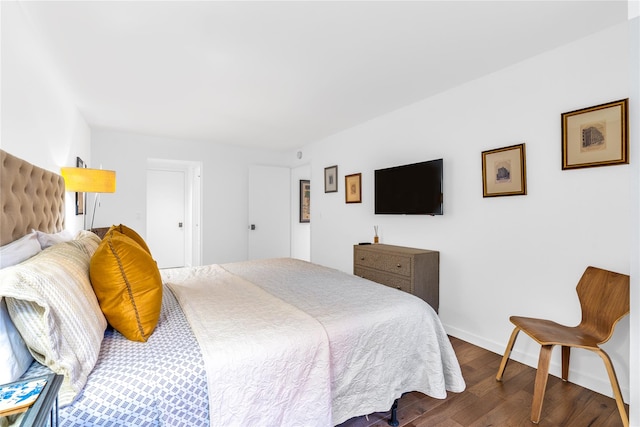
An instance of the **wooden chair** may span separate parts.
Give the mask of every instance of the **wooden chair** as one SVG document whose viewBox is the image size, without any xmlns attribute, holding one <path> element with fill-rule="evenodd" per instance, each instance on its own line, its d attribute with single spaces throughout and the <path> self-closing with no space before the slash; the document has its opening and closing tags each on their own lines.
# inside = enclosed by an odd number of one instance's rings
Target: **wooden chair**
<svg viewBox="0 0 640 427">
<path fill-rule="evenodd" d="M 588 267 L 576 287 L 582 310 L 582 320 L 578 326 L 568 327 L 549 320 L 513 316 L 509 319 L 515 326 L 508 343 L 497 374 L 496 379 L 501 381 L 518 333 L 523 331 L 541 345 L 534 390 L 531 414 L 531 421 L 537 424 L 540 419 L 544 395 L 546 387 L 552 349 L 556 345 L 562 346 L 562 380 L 568 381 L 570 351 L 571 347 L 581 348 L 596 352 L 602 359 L 608 373 L 617 405 L 624 427 L 628 427 L 629 423 L 618 381 L 610 357 L 598 346 L 609 340 L 613 333 L 616 323 L 630 311 L 630 287 L 629 276 L 593 267 Z"/>
</svg>

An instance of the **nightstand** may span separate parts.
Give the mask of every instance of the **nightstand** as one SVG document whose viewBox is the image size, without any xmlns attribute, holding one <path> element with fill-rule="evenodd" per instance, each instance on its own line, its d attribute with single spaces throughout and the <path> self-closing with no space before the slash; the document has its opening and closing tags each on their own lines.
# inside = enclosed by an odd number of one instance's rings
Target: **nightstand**
<svg viewBox="0 0 640 427">
<path fill-rule="evenodd" d="M 96 234 L 101 239 L 103 239 L 105 235 L 110 228 L 111 227 L 102 227 L 98 228 L 94 228 L 90 229 L 90 231 Z"/>
<path fill-rule="evenodd" d="M 20 427 L 43 427 L 47 426 L 58 427 L 58 392 L 63 380 L 63 376 L 53 373 L 46 375 L 47 383 L 35 402 L 24 414 L 21 422 Z"/>
</svg>

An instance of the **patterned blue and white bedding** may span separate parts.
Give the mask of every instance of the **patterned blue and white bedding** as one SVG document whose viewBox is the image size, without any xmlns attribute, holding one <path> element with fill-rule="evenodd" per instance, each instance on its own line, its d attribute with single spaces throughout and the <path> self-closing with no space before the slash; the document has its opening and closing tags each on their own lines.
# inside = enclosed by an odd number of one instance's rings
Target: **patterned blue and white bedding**
<svg viewBox="0 0 640 427">
<path fill-rule="evenodd" d="M 146 343 L 130 341 L 113 329 L 107 328 L 101 348 L 99 358 L 82 392 L 73 404 L 59 409 L 60 426 L 209 426 L 209 410 L 206 373 L 201 351 L 181 308 L 172 292 L 165 286 L 163 296 L 162 310 L 156 330 Z M 35 362 L 23 377 L 29 377 L 49 372 L 47 368 Z"/>
</svg>

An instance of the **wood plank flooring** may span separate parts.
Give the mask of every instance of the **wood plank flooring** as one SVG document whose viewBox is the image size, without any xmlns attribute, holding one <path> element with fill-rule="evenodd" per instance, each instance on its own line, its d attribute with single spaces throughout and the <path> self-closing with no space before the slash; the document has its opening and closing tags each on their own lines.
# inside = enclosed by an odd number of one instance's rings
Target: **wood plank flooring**
<svg viewBox="0 0 640 427">
<path fill-rule="evenodd" d="M 406 393 L 399 401 L 398 416 L 401 427 L 503 427 L 536 426 L 529 420 L 536 369 L 511 360 L 508 365 L 501 383 L 495 380 L 501 356 L 458 339 L 450 337 L 457 356 L 468 388 L 461 394 L 450 393 L 445 400 L 434 399 L 417 392 Z M 608 397 L 571 383 L 566 383 L 554 376 L 549 376 L 539 427 L 621 427 L 622 423 L 614 399 Z M 388 427 L 389 411 L 350 419 L 338 427 Z"/>
</svg>

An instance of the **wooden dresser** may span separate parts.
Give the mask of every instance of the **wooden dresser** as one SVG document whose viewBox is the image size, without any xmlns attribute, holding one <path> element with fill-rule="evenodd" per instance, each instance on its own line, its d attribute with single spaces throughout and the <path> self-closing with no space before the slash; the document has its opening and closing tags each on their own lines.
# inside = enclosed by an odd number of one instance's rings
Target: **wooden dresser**
<svg viewBox="0 0 640 427">
<path fill-rule="evenodd" d="M 354 260 L 353 269 L 355 275 L 392 287 L 399 289 L 417 296 L 427 302 L 437 313 L 439 306 L 439 252 L 435 251 L 381 244 L 374 244 L 370 245 L 354 245 Z"/>
</svg>

